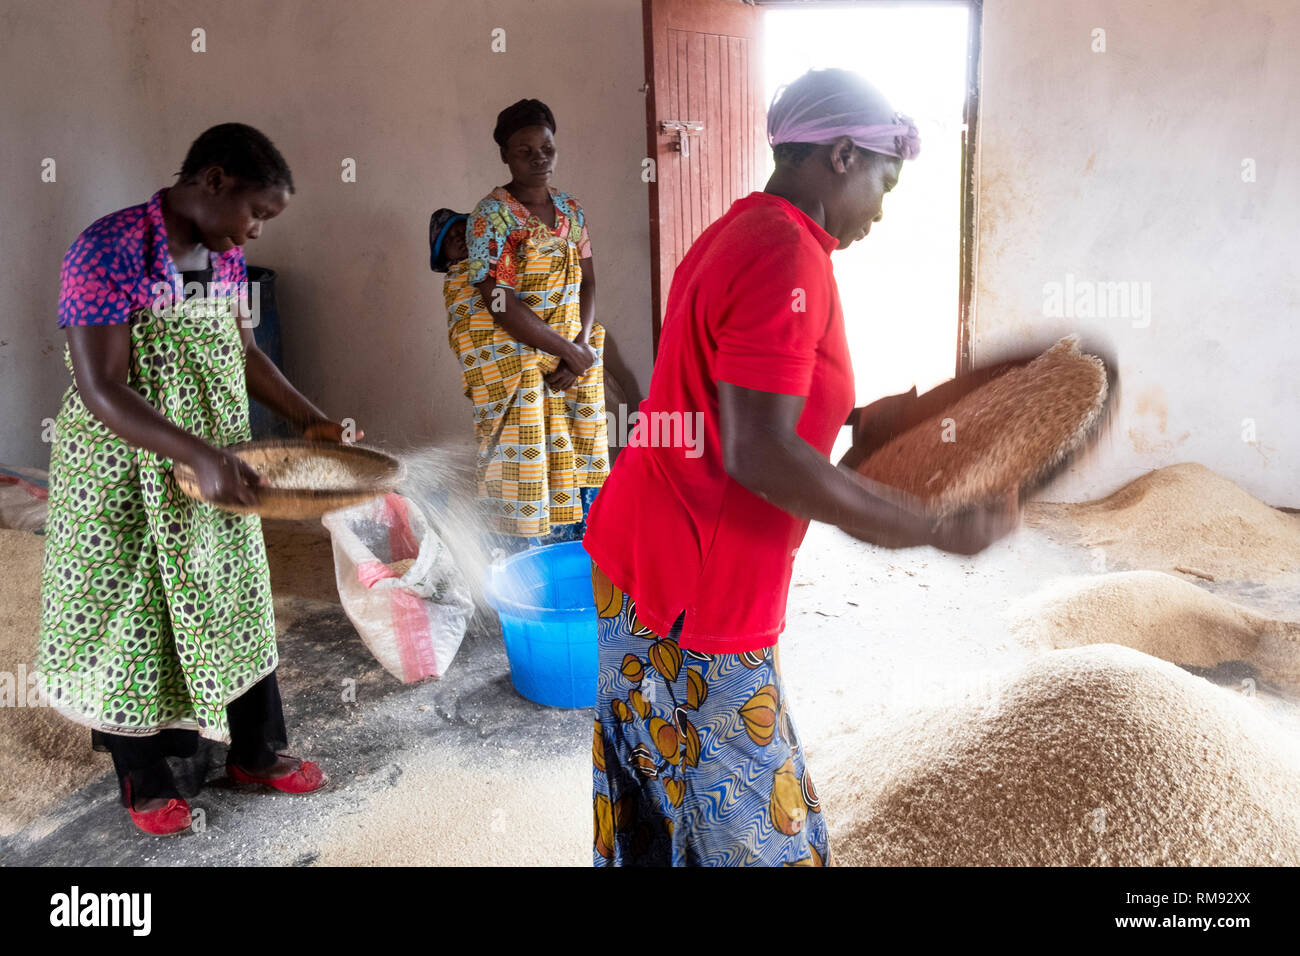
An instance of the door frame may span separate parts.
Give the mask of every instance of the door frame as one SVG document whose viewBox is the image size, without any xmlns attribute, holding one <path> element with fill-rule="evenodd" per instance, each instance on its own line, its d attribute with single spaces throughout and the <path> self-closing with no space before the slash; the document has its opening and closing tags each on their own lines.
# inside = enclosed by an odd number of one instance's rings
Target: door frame
<svg viewBox="0 0 1300 956">
<path fill-rule="evenodd" d="M 745 6 L 806 9 L 812 6 L 883 6 L 912 7 L 931 5 L 966 6 L 969 17 L 961 163 L 958 321 L 955 372 L 959 375 L 973 369 L 972 331 L 975 309 L 976 275 L 978 244 L 976 232 L 978 212 L 978 130 L 981 75 L 983 0 L 798 0 L 740 0 Z M 653 340 L 652 355 L 657 358 L 663 302 L 661 296 L 672 279 L 661 276 L 658 258 L 660 234 L 655 191 L 658 176 L 649 193 Z M 653 91 L 647 87 L 653 71 L 653 44 L 648 42 L 645 49 L 647 156 L 656 156 L 658 144 Z M 649 0 L 643 0 L 643 37 L 652 38 L 652 21 Z"/>
<path fill-rule="evenodd" d="M 656 160 L 654 177 L 648 184 L 649 230 L 651 257 L 652 337 L 652 361 L 657 358 L 662 322 L 673 275 L 663 275 L 662 238 L 660 208 L 661 170 L 659 166 L 662 133 L 658 127 L 660 108 L 656 87 L 661 78 L 655 73 L 655 52 L 659 43 L 666 40 L 672 15 L 661 16 L 658 20 L 653 14 L 654 0 L 642 0 L 645 76 L 643 88 L 645 93 L 647 157 Z M 748 34 L 742 27 L 761 22 L 762 5 L 754 0 L 712 0 L 715 7 L 711 12 L 723 29 L 734 29 L 739 37 Z M 767 144 L 759 124 L 760 117 L 765 120 L 767 104 L 763 102 L 762 89 L 754 89 L 753 115 L 754 131 L 751 145 L 755 171 L 762 166 L 762 148 Z M 666 6 L 686 6 L 693 0 L 659 0 Z M 761 183 L 750 184 L 753 189 L 761 189 Z"/>
<path fill-rule="evenodd" d="M 981 76 L 982 28 L 983 0 L 961 0 L 968 6 L 970 19 L 968 34 L 967 64 L 961 173 L 961 232 L 959 262 L 959 305 L 956 372 L 959 376 L 973 369 L 972 332 L 974 318 L 978 245 L 977 228 L 978 206 L 978 128 Z"/>
</svg>

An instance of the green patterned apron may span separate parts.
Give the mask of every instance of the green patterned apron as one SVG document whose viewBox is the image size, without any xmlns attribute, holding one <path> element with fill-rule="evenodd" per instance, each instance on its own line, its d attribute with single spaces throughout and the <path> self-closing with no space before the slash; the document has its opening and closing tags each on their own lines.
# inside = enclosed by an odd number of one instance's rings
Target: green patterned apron
<svg viewBox="0 0 1300 956">
<path fill-rule="evenodd" d="M 124 442 L 87 410 L 74 382 L 64 396 L 51 455 L 41 641 L 37 664 L 49 704 L 71 720 L 108 734 L 151 735 L 165 729 L 195 729 L 206 738 L 230 742 L 225 707 L 277 667 L 275 628 L 267 559 L 259 517 L 231 514 L 183 495 L 174 481 L 171 460 Z M 175 425 L 219 447 L 250 438 L 243 350 L 231 298 L 196 298 L 168 310 L 140 310 L 132 316 L 130 385 Z"/>
</svg>

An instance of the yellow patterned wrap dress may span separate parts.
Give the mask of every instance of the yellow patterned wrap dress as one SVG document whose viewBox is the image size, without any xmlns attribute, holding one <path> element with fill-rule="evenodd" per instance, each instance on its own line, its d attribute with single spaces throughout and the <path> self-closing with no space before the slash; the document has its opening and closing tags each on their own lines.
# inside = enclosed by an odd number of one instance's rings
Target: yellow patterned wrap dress
<svg viewBox="0 0 1300 956">
<path fill-rule="evenodd" d="M 547 227 L 501 187 L 477 204 L 466 225 L 469 258 L 450 267 L 444 286 L 449 343 L 459 362 L 465 393 L 472 404 L 478 453 L 478 495 L 490 530 L 526 538 L 549 534 L 554 526 L 583 521 L 582 489 L 601 487 L 609 473 L 603 373 L 604 328 L 594 323 L 588 340 L 598 359 L 567 391 L 556 391 L 547 385 L 544 377 L 557 367 L 558 358 L 517 341 L 497 323 L 475 285 L 491 275 L 503 294 L 513 294 L 559 334 L 572 341 L 581 333 L 580 292 L 582 277 L 581 260 L 591 255 L 584 213 L 573 196 L 551 188 L 557 218 L 554 228 Z"/>
</svg>

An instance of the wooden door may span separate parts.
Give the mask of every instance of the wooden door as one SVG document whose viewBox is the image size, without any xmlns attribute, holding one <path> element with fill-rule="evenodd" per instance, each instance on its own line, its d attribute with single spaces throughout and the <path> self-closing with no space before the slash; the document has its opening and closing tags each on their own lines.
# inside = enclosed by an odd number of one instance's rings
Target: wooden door
<svg viewBox="0 0 1300 956">
<path fill-rule="evenodd" d="M 655 160 L 655 176 L 649 190 L 654 338 L 655 352 L 672 274 L 692 242 L 737 199 L 761 187 L 766 114 L 761 73 L 761 11 L 739 0 L 643 0 L 647 79 L 647 155 Z"/>
</svg>

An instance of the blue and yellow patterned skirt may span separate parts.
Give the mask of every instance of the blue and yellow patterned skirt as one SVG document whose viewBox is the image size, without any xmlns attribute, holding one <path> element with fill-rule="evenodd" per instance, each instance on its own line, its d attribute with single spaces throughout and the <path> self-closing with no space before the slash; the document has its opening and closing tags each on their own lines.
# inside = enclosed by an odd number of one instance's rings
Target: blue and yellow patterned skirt
<svg viewBox="0 0 1300 956">
<path fill-rule="evenodd" d="M 740 654 L 706 654 L 679 648 L 681 618 L 668 635 L 657 635 L 638 620 L 633 599 L 619 589 L 592 563 L 593 590 L 598 610 L 599 666 L 593 747 L 594 781 L 594 864 L 598 866 L 819 866 L 829 862 L 826 826 L 786 701 L 772 648 Z"/>
</svg>

